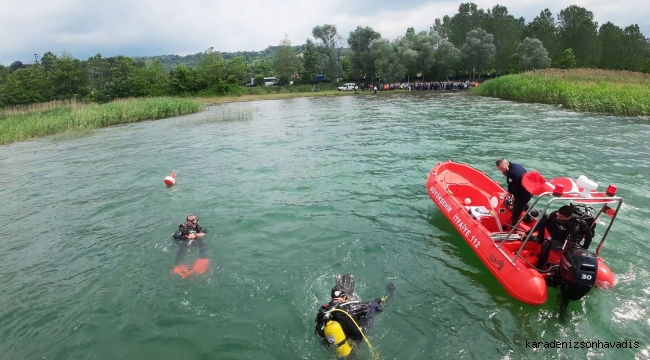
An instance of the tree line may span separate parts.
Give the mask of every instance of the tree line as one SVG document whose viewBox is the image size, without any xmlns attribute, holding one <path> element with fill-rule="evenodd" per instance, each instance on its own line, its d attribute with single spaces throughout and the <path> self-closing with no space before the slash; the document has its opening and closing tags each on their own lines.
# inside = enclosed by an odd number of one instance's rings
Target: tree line
<svg viewBox="0 0 650 360">
<path fill-rule="evenodd" d="M 313 83 L 318 75 L 331 82 L 344 81 L 379 83 L 420 80 L 430 81 L 457 78 L 480 79 L 483 74 L 499 75 L 544 68 L 595 68 L 650 72 L 650 42 L 635 24 L 622 28 L 610 22 L 600 25 L 593 20 L 593 13 L 580 6 L 572 5 L 560 11 L 556 20 L 549 9 L 545 9 L 529 23 L 508 13 L 507 7 L 497 5 L 485 11 L 473 3 L 462 3 L 455 15 L 436 19 L 428 30 L 417 32 L 410 26 L 403 35 L 389 40 L 370 27 L 356 27 L 345 40 L 333 24 L 316 25 L 303 45 L 294 46 L 286 35 L 276 47 L 270 47 L 262 53 L 246 52 L 223 55 L 211 48 L 202 53 L 190 56 L 190 64 L 180 62 L 166 67 L 160 58 L 133 58 L 122 56 L 105 58 L 98 54 L 86 60 L 80 60 L 67 53 L 58 56 L 48 51 L 34 64 L 13 63 L 7 67 L 0 65 L 0 107 L 74 98 L 100 102 L 127 97 L 174 95 L 219 95 L 236 93 L 254 77 L 256 85 L 263 85 L 263 77 L 277 76 L 282 84 Z"/>
</svg>

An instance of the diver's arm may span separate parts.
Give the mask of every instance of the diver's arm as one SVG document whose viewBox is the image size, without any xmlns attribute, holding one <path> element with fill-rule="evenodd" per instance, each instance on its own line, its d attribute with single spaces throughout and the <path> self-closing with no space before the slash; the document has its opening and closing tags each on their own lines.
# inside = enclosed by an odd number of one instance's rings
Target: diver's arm
<svg viewBox="0 0 650 360">
<path fill-rule="evenodd" d="M 545 230 L 548 222 L 548 218 L 542 217 L 541 221 L 540 219 L 536 228 L 537 234 L 537 241 L 538 243 L 542 243 L 545 239 L 544 240 Z"/>
</svg>

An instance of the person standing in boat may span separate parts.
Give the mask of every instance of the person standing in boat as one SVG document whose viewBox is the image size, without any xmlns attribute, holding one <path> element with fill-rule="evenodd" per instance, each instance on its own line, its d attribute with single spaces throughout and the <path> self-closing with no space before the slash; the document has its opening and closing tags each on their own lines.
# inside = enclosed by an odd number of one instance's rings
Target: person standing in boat
<svg viewBox="0 0 650 360">
<path fill-rule="evenodd" d="M 572 209 L 570 205 L 565 205 L 553 212 L 547 217 L 542 218 L 537 226 L 537 242 L 542 244 L 536 268 L 541 270 L 546 263 L 551 250 L 557 250 L 562 249 L 567 241 L 578 243 L 584 238 L 583 248 L 587 251 L 592 241 L 592 231 L 584 220 L 574 217 Z M 549 232 L 549 236 L 545 238 L 545 230 Z"/>
<path fill-rule="evenodd" d="M 518 222 L 521 215 L 521 212 L 528 209 L 528 202 L 532 199 L 532 194 L 525 189 L 522 184 L 522 179 L 524 175 L 527 172 L 524 167 L 519 164 L 509 161 L 503 158 L 496 160 L 496 166 L 499 171 L 507 177 L 508 188 L 506 198 L 512 195 L 514 198 L 514 202 L 512 211 L 511 226 L 513 226 Z"/>
</svg>

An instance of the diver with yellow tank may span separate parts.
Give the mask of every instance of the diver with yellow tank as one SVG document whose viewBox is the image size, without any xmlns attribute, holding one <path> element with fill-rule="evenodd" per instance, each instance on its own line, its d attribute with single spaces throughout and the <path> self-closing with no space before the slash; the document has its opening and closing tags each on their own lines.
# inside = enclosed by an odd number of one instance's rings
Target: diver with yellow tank
<svg viewBox="0 0 650 360">
<path fill-rule="evenodd" d="M 386 287 L 387 291 L 386 295 L 368 302 L 360 302 L 354 293 L 355 282 L 353 274 L 337 275 L 337 284 L 331 289 L 331 301 L 320 308 L 315 320 L 316 324 L 316 333 L 323 338 L 328 346 L 335 348 L 338 357 L 347 357 L 351 353 L 354 345 L 364 340 L 371 346 L 365 335 L 372 325 L 376 313 L 383 312 L 386 300 L 394 295 L 395 287 L 391 282 Z"/>
</svg>

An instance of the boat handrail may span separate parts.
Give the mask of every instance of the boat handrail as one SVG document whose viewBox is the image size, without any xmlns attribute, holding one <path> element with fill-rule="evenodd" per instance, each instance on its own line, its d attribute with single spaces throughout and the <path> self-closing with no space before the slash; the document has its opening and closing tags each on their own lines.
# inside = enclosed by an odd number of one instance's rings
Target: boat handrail
<svg viewBox="0 0 650 360">
<path fill-rule="evenodd" d="M 532 236 L 538 225 L 541 218 L 546 212 L 552 202 L 562 201 L 579 202 L 583 204 L 591 204 L 589 205 L 603 204 L 603 206 L 594 218 L 594 225 L 607 204 L 615 202 L 619 203 L 609 224 L 600 241 L 595 254 L 598 255 L 608 233 L 623 202 L 622 198 L 614 196 L 586 197 L 582 196 L 578 197 L 559 197 L 555 196 L 550 192 L 546 192 L 539 195 L 523 216 L 521 216 L 515 225 L 511 227 L 510 231 L 497 247 L 500 251 L 503 244 L 512 234 L 517 228 L 525 216 L 530 214 L 542 197 L 550 195 L 552 197 L 547 203 L 534 225 L 527 233 L 527 235 L 521 246 L 513 259 L 508 258 L 513 265 L 521 253 Z M 590 200 L 587 202 L 581 202 L 578 200 Z M 596 200 L 603 200 L 603 202 L 599 202 Z M 572 193 L 563 193 L 566 194 L 574 194 Z"/>
</svg>

